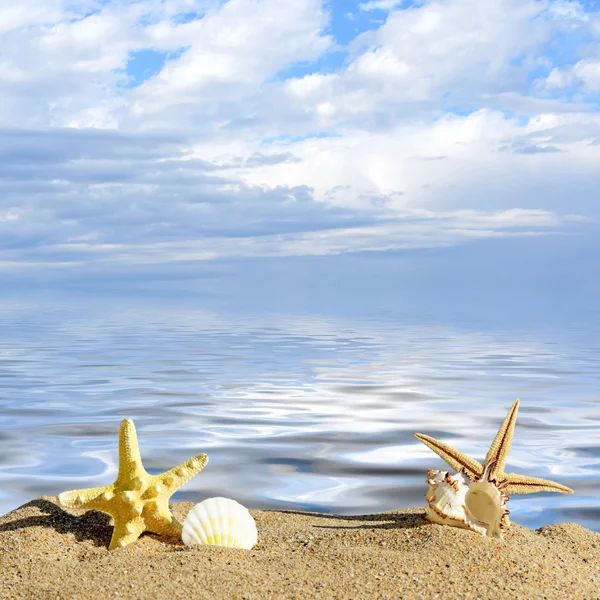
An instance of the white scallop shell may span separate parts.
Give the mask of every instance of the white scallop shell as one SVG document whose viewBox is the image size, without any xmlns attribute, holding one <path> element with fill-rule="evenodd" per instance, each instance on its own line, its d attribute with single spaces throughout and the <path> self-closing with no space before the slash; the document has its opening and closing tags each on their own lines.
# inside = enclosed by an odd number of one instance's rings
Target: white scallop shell
<svg viewBox="0 0 600 600">
<path fill-rule="evenodd" d="M 447 472 L 429 469 L 427 479 L 429 487 L 426 496 L 427 503 L 426 512 L 426 518 L 431 522 L 450 526 L 469 529 L 482 535 L 486 535 L 486 528 L 472 518 L 466 508 L 466 496 L 469 490 L 466 477 L 460 473 L 453 475 Z"/>
<path fill-rule="evenodd" d="M 254 519 L 246 508 L 234 500 L 221 497 L 207 499 L 195 505 L 188 514 L 183 524 L 182 539 L 185 545 L 201 544 L 250 549 L 257 543 L 257 529 Z"/>
</svg>

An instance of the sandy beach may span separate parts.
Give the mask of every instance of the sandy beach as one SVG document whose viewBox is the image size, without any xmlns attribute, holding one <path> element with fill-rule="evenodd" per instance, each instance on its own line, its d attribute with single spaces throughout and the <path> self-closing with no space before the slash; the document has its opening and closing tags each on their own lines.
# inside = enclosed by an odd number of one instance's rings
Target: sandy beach
<svg viewBox="0 0 600 600">
<path fill-rule="evenodd" d="M 107 548 L 112 532 L 108 515 L 94 511 L 64 511 L 50 498 L 39 498 L 0 518 L 0 599 L 61 599 L 112 598 L 143 599 L 199 598 L 259 600 L 263 598 L 292 599 L 317 598 L 359 599 L 478 598 L 600 599 L 600 534 L 571 523 L 553 525 L 534 531 L 513 524 L 504 541 L 481 537 L 469 531 L 426 523 L 420 508 L 373 515 L 346 517 L 309 513 L 252 510 L 259 532 L 259 543 L 250 551 L 203 546 L 188 547 L 147 533 L 131 546 L 109 552 Z M 177 503 L 172 506 L 173 513 L 181 520 L 193 504 Z"/>
</svg>

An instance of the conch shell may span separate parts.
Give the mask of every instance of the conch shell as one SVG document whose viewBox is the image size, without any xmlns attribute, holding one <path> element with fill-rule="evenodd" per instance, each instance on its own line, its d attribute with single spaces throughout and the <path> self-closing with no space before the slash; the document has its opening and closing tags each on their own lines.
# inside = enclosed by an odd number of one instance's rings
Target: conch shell
<svg viewBox="0 0 600 600">
<path fill-rule="evenodd" d="M 429 469 L 427 477 L 427 481 L 429 488 L 426 495 L 427 504 L 426 511 L 426 518 L 431 522 L 451 526 L 469 529 L 481 535 L 501 538 L 508 524 L 508 511 L 505 506 L 508 497 L 495 481 L 490 481 L 488 477 L 490 469 L 486 469 L 480 479 L 471 482 L 460 472 L 452 475 L 448 472 Z"/>
</svg>

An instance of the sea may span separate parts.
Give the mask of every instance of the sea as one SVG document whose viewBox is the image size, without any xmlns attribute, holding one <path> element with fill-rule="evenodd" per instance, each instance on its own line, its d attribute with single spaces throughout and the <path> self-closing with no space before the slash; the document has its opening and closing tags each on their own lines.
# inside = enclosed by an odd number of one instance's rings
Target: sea
<svg viewBox="0 0 600 600">
<path fill-rule="evenodd" d="M 428 468 L 444 469 L 444 462 L 412 435 L 416 432 L 429 434 L 482 461 L 496 432 L 516 397 L 522 399 L 507 471 L 551 479 L 573 488 L 574 495 L 546 493 L 513 496 L 509 503 L 512 521 L 533 528 L 568 520 L 600 532 L 600 340 L 597 327 L 586 325 L 491 324 L 434 318 L 412 319 L 389 312 L 357 315 L 326 312 L 229 310 L 200 303 L 81 301 L 69 303 L 11 298 L 0 301 L 0 515 L 39 496 L 112 483 L 117 473 L 119 421 L 133 418 L 145 467 L 151 474 L 167 470 L 197 453 L 208 453 L 209 465 L 175 494 L 171 500 L 197 502 L 216 495 L 233 498 L 250 508 L 313 511 L 343 515 L 366 514 L 425 505 L 426 475 Z"/>
</svg>

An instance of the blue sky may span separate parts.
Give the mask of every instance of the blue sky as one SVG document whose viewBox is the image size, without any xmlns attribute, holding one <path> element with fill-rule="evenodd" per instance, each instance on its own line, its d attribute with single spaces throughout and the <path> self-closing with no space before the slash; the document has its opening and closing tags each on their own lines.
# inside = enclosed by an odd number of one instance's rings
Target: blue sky
<svg viewBox="0 0 600 600">
<path fill-rule="evenodd" d="M 599 3 L 558 0 L 428 0 L 419 1 L 217 0 L 24 0 L 0 14 L 0 283 L 9 286 L 67 286 L 80 281 L 117 289 L 125 282 L 169 281 L 174 288 L 195 290 L 209 271 L 227 272 L 238 294 L 248 271 L 277 280 L 279 264 L 298 287 L 329 281 L 337 265 L 360 278 L 362 265 L 378 261 L 381 282 L 368 284 L 385 296 L 400 287 L 430 290 L 430 280 L 450 288 L 458 280 L 474 290 L 485 279 L 491 294 L 498 287 L 480 271 L 512 271 L 499 277 L 536 289 L 550 289 L 565 282 L 589 295 L 595 290 L 600 178 L 600 13 Z M 531 260 L 515 260 L 516 249 L 525 249 Z M 540 282 L 550 260 L 557 266 Z"/>
</svg>

